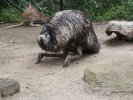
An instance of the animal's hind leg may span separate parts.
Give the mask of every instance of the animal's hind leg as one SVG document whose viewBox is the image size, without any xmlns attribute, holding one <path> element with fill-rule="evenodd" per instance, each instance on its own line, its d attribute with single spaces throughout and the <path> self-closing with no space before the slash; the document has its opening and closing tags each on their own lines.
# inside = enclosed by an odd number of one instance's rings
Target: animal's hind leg
<svg viewBox="0 0 133 100">
<path fill-rule="evenodd" d="M 35 27 L 33 26 L 37 27 L 35 26 L 42 26 L 38 24 L 34 24 L 34 20 L 30 22 L 30 26 Z"/>
<path fill-rule="evenodd" d="M 67 67 L 70 63 L 72 59 L 73 60 L 80 58 L 82 55 L 82 47 L 80 46 L 77 47 L 77 51 L 78 55 L 77 53 L 75 56 L 73 52 L 69 53 L 65 59 L 63 66 L 63 67 Z"/>
<path fill-rule="evenodd" d="M 88 37 L 87 43 L 88 47 L 85 51 L 87 52 L 85 53 L 98 53 L 101 47 L 98 41 L 97 37 L 92 36 L 94 37 L 90 38 Z"/>
</svg>

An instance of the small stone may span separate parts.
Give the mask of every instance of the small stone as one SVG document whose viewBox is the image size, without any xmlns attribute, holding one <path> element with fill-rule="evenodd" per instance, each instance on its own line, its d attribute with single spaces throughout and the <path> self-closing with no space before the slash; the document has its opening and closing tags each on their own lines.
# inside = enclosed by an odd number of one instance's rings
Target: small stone
<svg viewBox="0 0 133 100">
<path fill-rule="evenodd" d="M 82 79 L 86 80 L 84 81 L 90 84 L 93 84 L 97 82 L 96 75 L 95 73 L 90 71 L 91 70 L 85 70 L 84 74 L 84 78 Z"/>
<path fill-rule="evenodd" d="M 9 95 L 12 95 L 20 91 L 20 84 L 16 81 L 12 79 L 0 79 L 0 97 L 5 97 Z"/>
</svg>

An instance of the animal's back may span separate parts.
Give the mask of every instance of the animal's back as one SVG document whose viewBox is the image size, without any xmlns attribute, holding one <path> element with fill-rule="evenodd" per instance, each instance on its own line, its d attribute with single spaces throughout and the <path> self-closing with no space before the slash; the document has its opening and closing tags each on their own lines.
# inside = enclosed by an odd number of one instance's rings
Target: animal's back
<svg viewBox="0 0 133 100">
<path fill-rule="evenodd" d="M 89 27 L 91 26 L 91 22 L 89 18 L 82 12 L 77 10 L 67 10 L 59 12 L 58 12 L 54 15 L 50 21 L 51 25 L 52 24 L 54 32 L 56 33 L 53 33 L 57 35 L 57 39 L 61 39 L 56 41 L 61 41 L 62 43 L 65 42 L 67 43 L 72 41 L 72 42 L 76 43 L 76 45 L 83 42 L 83 40 L 85 40 L 89 35 Z"/>
<path fill-rule="evenodd" d="M 35 7 L 31 6 L 27 7 L 29 8 L 26 8 L 22 14 L 22 17 L 24 21 L 25 21 L 25 20 L 30 22 L 31 21 L 34 19 L 36 22 L 36 20 L 40 20 L 41 16 L 41 14 Z"/>
<path fill-rule="evenodd" d="M 133 37 L 133 21 L 127 22 L 129 21 L 110 21 L 107 26 L 106 29 L 107 35 L 109 31 L 110 32 L 118 32 L 123 35 L 125 36 L 129 36 Z M 109 35 L 110 35 L 110 34 L 109 33 Z"/>
<path fill-rule="evenodd" d="M 61 11 L 56 13 L 54 16 L 50 21 L 50 22 L 55 24 L 56 25 L 60 25 L 60 26 L 64 25 L 62 26 L 69 25 L 69 23 L 73 24 L 74 25 L 80 24 L 84 25 L 82 24 L 86 22 L 86 24 L 90 24 L 90 19 L 82 12 L 78 10 L 64 10 L 66 11 Z M 79 26 L 74 26 L 77 27 Z"/>
</svg>

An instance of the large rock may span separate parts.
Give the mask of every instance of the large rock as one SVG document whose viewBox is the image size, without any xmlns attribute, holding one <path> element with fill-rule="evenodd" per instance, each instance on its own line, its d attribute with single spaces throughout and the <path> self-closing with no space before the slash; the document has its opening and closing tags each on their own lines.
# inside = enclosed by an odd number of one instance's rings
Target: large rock
<svg viewBox="0 0 133 100">
<path fill-rule="evenodd" d="M 14 95 L 13 94 L 20 91 L 20 86 L 18 82 L 12 79 L 0 79 L 0 98 L 3 97 L 10 95 Z"/>
<path fill-rule="evenodd" d="M 107 26 L 106 29 L 106 31 L 105 31 L 108 36 L 109 36 L 113 33 L 115 33 L 116 34 L 118 39 L 122 40 L 126 40 L 133 41 L 133 21 L 130 22 L 126 21 L 110 21 Z"/>
<path fill-rule="evenodd" d="M 133 93 L 133 62 L 131 61 L 126 61 L 124 62 L 117 62 L 117 63 L 115 62 L 110 64 L 106 64 L 95 66 L 93 66 L 85 70 L 84 74 L 84 78 L 83 78 L 86 83 L 88 83 L 91 90 L 100 90 L 104 92 L 114 92 Z"/>
</svg>

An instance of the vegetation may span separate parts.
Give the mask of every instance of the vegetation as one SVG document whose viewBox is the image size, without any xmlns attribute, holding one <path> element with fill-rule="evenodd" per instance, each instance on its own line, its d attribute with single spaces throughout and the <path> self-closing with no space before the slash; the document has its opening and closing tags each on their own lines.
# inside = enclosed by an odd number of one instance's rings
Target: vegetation
<svg viewBox="0 0 133 100">
<path fill-rule="evenodd" d="M 95 21 L 116 20 L 116 19 L 121 20 L 133 20 L 133 1 L 131 0 L 63 0 L 64 5 L 64 9 L 77 9 L 83 11 Z M 54 13 L 58 11 L 59 11 L 59 0 L 10 0 L 13 2 L 23 9 L 24 9 L 28 6 L 28 2 L 30 1 L 41 11 L 49 16 L 50 16 Z M 0 3 L 0 23 L 1 21 L 8 22 L 16 22 L 20 21 L 21 17 L 21 12 L 15 8 L 5 0 L 1 0 Z"/>
</svg>

